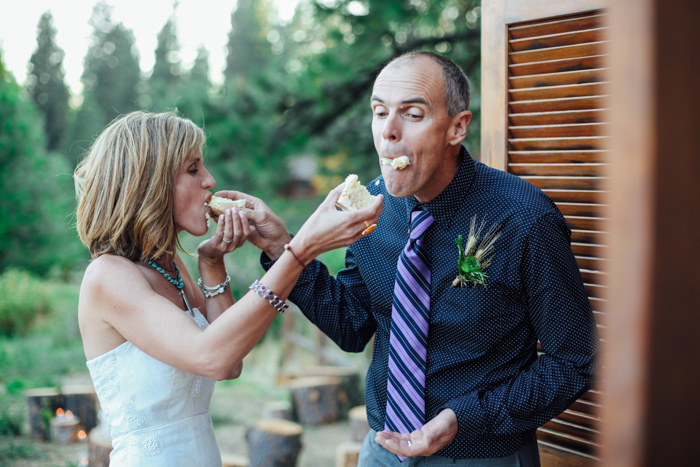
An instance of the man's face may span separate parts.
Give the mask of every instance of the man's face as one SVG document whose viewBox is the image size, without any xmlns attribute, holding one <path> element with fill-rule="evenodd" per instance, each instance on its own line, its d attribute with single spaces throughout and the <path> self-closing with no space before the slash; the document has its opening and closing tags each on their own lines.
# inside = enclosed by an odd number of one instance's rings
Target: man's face
<svg viewBox="0 0 700 467">
<path fill-rule="evenodd" d="M 374 85 L 371 102 L 373 112 L 372 129 L 375 147 L 379 157 L 382 174 L 389 193 L 396 197 L 407 197 L 413 195 L 421 202 L 431 201 L 449 184 L 456 170 L 455 159 L 447 156 L 458 150 L 459 144 L 455 148 L 454 139 L 450 132 L 453 119 L 447 115 L 444 97 L 444 85 L 440 65 L 425 56 L 396 62 L 381 72 Z M 411 164 L 400 171 L 381 163 L 382 158 L 395 158 L 406 154 Z"/>
</svg>

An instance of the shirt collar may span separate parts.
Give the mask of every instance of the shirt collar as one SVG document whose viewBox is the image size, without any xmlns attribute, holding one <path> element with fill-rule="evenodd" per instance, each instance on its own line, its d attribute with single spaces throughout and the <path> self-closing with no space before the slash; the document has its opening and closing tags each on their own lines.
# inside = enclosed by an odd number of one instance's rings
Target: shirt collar
<svg viewBox="0 0 700 467">
<path fill-rule="evenodd" d="M 461 165 L 451 182 L 435 199 L 421 205 L 435 218 L 435 223 L 445 230 L 449 230 L 454 217 L 455 206 L 460 206 L 466 198 L 472 186 L 476 176 L 475 162 L 470 155 L 464 146 L 461 146 L 459 157 L 461 160 Z M 422 204 L 413 196 L 405 198 L 406 219 L 410 225 L 410 216 L 412 211 Z"/>
</svg>

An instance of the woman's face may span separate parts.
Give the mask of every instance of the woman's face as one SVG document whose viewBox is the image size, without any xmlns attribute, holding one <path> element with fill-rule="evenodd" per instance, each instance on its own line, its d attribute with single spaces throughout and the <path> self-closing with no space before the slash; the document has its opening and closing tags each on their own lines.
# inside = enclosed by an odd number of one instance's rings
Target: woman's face
<svg viewBox="0 0 700 467">
<path fill-rule="evenodd" d="M 195 236 L 202 236 L 208 232 L 207 215 L 209 209 L 205 204 L 211 196 L 210 189 L 217 185 L 214 179 L 202 164 L 201 152 L 198 148 L 186 160 L 175 179 L 174 186 L 174 219 L 176 232 L 185 231 Z"/>
</svg>

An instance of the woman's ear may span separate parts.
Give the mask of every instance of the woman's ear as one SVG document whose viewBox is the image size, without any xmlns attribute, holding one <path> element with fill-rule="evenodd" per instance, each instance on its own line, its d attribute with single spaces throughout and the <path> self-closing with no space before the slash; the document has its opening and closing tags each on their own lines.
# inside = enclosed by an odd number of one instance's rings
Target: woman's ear
<svg viewBox="0 0 700 467">
<path fill-rule="evenodd" d="M 449 144 L 454 145 L 460 145 L 467 135 L 467 131 L 472 115 L 471 111 L 465 110 L 452 117 L 451 125 L 449 130 L 448 139 Z"/>
</svg>

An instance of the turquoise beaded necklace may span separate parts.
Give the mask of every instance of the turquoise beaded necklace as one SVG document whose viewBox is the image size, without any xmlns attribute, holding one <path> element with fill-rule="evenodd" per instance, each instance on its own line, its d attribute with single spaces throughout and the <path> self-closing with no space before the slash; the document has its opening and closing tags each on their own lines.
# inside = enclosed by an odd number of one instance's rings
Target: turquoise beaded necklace
<svg viewBox="0 0 700 467">
<path fill-rule="evenodd" d="M 176 279 L 173 279 L 164 268 L 159 265 L 153 260 L 149 260 L 147 264 L 148 264 L 161 274 L 167 280 L 172 284 L 179 290 L 182 290 L 184 286 L 179 270 L 175 261 L 173 261 L 173 267 L 176 275 Z"/>
<path fill-rule="evenodd" d="M 162 267 L 152 260 L 148 260 L 147 264 L 154 268 L 158 272 L 167 280 L 180 291 L 188 312 L 190 316 L 194 317 L 194 313 L 188 301 L 184 291 L 184 284 L 179 270 L 175 261 L 173 261 L 173 268 L 176 276 L 176 280 Z"/>
</svg>

